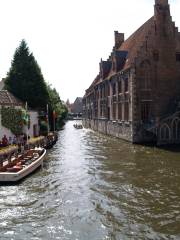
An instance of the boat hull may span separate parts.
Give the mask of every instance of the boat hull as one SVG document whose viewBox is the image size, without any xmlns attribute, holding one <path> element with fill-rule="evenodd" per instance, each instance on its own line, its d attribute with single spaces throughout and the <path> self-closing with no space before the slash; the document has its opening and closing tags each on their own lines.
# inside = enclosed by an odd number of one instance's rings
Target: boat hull
<svg viewBox="0 0 180 240">
<path fill-rule="evenodd" d="M 14 172 L 0 172 L 0 182 L 17 182 L 21 180 L 27 176 L 32 173 L 39 167 L 43 164 L 43 161 L 46 154 L 46 150 L 44 148 L 44 151 L 42 155 L 36 160 L 29 165 L 24 168 L 18 172 L 12 173 Z"/>
</svg>

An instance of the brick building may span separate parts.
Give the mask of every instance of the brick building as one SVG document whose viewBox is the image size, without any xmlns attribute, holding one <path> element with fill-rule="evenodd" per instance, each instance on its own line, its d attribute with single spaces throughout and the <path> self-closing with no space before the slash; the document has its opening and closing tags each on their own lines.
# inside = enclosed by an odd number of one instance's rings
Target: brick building
<svg viewBox="0 0 180 240">
<path fill-rule="evenodd" d="M 82 114 L 82 97 L 77 97 L 72 105 L 72 113 L 77 114 L 83 115 Z"/>
<path fill-rule="evenodd" d="M 124 34 L 115 31 L 115 44 L 109 58 L 105 61 L 101 60 L 99 73 L 91 85 L 86 91 L 83 101 L 84 126 L 111 135 L 136 143 L 141 143 L 154 141 L 159 144 L 174 143 L 180 143 L 180 34 L 171 17 L 168 0 L 155 0 L 154 15 L 124 42 Z"/>
</svg>

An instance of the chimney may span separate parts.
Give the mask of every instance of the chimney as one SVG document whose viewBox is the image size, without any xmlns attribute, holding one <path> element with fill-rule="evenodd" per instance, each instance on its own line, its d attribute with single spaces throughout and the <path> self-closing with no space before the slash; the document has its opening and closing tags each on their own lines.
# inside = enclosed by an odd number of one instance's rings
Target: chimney
<svg viewBox="0 0 180 240">
<path fill-rule="evenodd" d="M 159 5 L 166 6 L 168 5 L 168 0 L 155 0 L 155 5 Z"/>
<path fill-rule="evenodd" d="M 170 7 L 168 3 L 168 0 L 155 0 L 154 12 L 155 26 L 155 30 L 156 34 L 163 38 L 167 38 L 165 39 L 174 37 L 174 28 L 172 24 L 172 18 L 170 14 Z"/>
<path fill-rule="evenodd" d="M 170 8 L 168 2 L 168 0 L 155 0 L 155 4 L 154 11 L 155 20 L 157 20 L 159 22 L 164 23 L 170 20 L 171 20 L 170 12 Z"/>
<path fill-rule="evenodd" d="M 115 49 L 117 49 L 121 46 L 124 41 L 124 33 L 120 33 L 117 31 L 114 32 L 115 38 Z"/>
<path fill-rule="evenodd" d="M 167 16 L 170 16 L 170 8 L 168 2 L 168 0 L 155 0 L 155 18 L 156 18 L 161 15 L 162 17 L 162 14 L 165 18 L 165 14 Z"/>
</svg>

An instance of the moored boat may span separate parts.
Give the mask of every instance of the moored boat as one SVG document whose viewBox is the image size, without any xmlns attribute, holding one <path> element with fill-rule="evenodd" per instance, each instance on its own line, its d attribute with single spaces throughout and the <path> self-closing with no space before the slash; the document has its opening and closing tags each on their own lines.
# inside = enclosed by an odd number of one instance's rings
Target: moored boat
<svg viewBox="0 0 180 240">
<path fill-rule="evenodd" d="M 0 168 L 0 182 L 16 182 L 24 178 L 33 172 L 39 167 L 43 164 L 43 161 L 46 154 L 46 149 L 42 148 L 34 148 L 36 149 L 31 149 L 27 151 L 27 153 L 21 156 L 14 159 L 10 162 L 4 166 Z"/>
</svg>

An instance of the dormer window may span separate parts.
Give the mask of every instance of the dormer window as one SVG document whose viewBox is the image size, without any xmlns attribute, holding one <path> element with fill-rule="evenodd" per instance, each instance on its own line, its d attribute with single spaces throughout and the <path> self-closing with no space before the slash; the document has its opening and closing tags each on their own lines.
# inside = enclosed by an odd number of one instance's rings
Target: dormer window
<svg viewBox="0 0 180 240">
<path fill-rule="evenodd" d="M 180 52 L 176 53 L 176 61 L 179 62 L 180 62 Z"/>
</svg>

